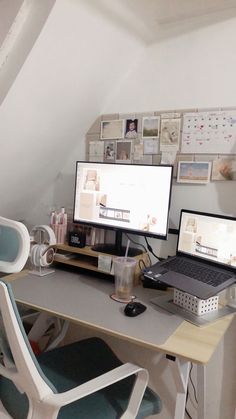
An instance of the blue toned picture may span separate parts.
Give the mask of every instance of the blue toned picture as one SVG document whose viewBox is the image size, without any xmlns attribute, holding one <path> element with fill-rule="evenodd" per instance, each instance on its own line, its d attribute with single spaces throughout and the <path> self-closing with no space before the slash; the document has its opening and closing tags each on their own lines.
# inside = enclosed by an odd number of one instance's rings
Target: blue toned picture
<svg viewBox="0 0 236 419">
<path fill-rule="evenodd" d="M 197 162 L 181 161 L 178 163 L 178 167 L 177 182 L 188 183 L 208 183 L 210 178 L 211 167 L 211 163 L 209 162 Z"/>
</svg>

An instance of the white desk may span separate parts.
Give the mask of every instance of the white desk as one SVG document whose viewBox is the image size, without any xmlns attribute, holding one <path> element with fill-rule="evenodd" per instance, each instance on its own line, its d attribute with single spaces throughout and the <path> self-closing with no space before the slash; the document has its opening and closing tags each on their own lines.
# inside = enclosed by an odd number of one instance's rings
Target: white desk
<svg viewBox="0 0 236 419">
<path fill-rule="evenodd" d="M 13 292 L 17 301 L 28 306 L 60 317 L 71 321 L 109 334 L 162 353 L 166 355 L 173 355 L 174 359 L 168 362 L 175 380 L 177 393 L 174 419 L 184 419 L 186 395 L 190 366 L 190 362 L 197 363 L 198 415 L 198 419 L 206 419 L 205 408 L 205 365 L 210 359 L 217 345 L 222 338 L 231 322 L 233 315 L 225 317 L 210 325 L 200 328 L 184 321 L 183 321 L 164 343 L 159 343 L 158 327 L 164 324 L 167 328 L 172 315 L 150 304 L 149 301 L 153 296 L 158 295 L 158 291 L 136 287 L 135 292 L 139 300 L 147 306 L 147 310 L 141 315 L 135 318 L 127 318 L 123 313 L 124 305 L 115 302 L 108 297 L 114 291 L 114 285 L 104 280 L 78 273 L 70 273 L 66 271 L 58 270 L 58 274 L 49 275 L 44 277 L 30 276 L 23 272 L 6 277 L 7 281 L 12 281 Z"/>
</svg>

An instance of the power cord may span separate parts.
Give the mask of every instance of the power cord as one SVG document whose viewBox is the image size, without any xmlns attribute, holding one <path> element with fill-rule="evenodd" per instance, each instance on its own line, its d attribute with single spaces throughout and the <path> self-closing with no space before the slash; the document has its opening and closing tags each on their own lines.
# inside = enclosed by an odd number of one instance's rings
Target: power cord
<svg viewBox="0 0 236 419">
<path fill-rule="evenodd" d="M 147 245 L 147 248 L 152 255 L 159 261 L 159 257 L 154 253 L 152 248 L 150 244 L 149 244 L 147 239 L 146 236 L 144 237 Z"/>
<path fill-rule="evenodd" d="M 192 417 L 188 411 L 186 405 L 187 407 L 187 404 L 189 396 L 189 391 L 187 387 L 186 401 L 185 410 L 186 415 L 191 419 L 192 419 Z"/>
<path fill-rule="evenodd" d="M 130 238 L 130 237 L 126 232 L 125 235 L 128 239 L 129 240 L 133 243 L 137 245 L 142 247 L 143 248 L 146 253 L 147 251 L 146 247 L 142 244 L 138 242 L 137 242 Z"/>
<path fill-rule="evenodd" d="M 140 271 L 141 271 L 146 268 L 147 268 L 147 266 L 144 260 L 143 259 L 139 259 L 138 263 Z"/>
<path fill-rule="evenodd" d="M 191 365 L 189 375 L 189 380 L 192 386 L 194 394 L 194 398 L 197 405 L 198 403 L 198 401 L 196 391 L 195 385 L 194 385 L 192 377 L 193 363 L 191 363 Z M 192 417 L 188 411 L 187 408 L 188 398 L 192 403 L 192 404 L 196 409 L 196 405 L 195 407 L 192 398 L 191 400 L 189 389 L 189 385 L 187 388 L 186 400 L 186 404 L 185 411 L 187 415 L 190 419 L 192 419 Z"/>
<path fill-rule="evenodd" d="M 192 377 L 193 363 L 191 363 L 190 371 L 189 375 L 189 379 L 193 389 L 194 397 L 196 403 L 198 406 L 198 402 L 197 395 L 195 385 L 194 385 Z"/>
<path fill-rule="evenodd" d="M 125 235 L 129 241 L 136 245 L 141 246 L 144 250 L 148 257 L 150 265 L 152 264 L 150 257 L 148 253 L 148 251 L 146 247 L 141 243 L 137 242 L 132 239 L 131 238 L 126 232 Z M 139 266 L 141 261 L 142 262 L 144 266 L 145 269 L 147 267 L 144 261 L 145 260 L 140 259 L 139 262 Z"/>
</svg>

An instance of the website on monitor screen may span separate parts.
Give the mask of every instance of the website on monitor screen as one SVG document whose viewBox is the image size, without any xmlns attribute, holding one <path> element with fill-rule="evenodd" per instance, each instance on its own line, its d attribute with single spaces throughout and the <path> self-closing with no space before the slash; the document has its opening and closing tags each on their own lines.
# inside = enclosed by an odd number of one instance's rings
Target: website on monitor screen
<svg viewBox="0 0 236 419">
<path fill-rule="evenodd" d="M 104 226 L 121 228 L 127 230 L 132 230 L 165 236 L 167 231 L 170 200 L 172 170 L 172 166 L 151 166 L 116 164 L 111 164 L 84 162 L 77 162 L 74 213 L 74 221 L 79 222 L 92 223 Z"/>
</svg>

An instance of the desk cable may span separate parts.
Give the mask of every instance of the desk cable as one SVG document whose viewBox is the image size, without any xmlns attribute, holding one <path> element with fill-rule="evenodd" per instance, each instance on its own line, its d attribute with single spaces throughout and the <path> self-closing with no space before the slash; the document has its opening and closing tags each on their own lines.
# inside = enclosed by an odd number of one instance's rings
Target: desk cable
<svg viewBox="0 0 236 419">
<path fill-rule="evenodd" d="M 198 400 L 197 398 L 195 385 L 194 385 L 192 377 L 193 363 L 191 363 L 191 365 L 189 375 L 189 380 L 192 386 L 194 395 L 195 403 L 194 403 L 190 395 L 189 386 L 187 388 L 186 400 L 186 404 L 185 411 L 187 416 L 191 419 L 192 419 L 192 417 L 187 409 L 188 398 L 191 401 L 192 405 L 195 409 L 197 408 L 195 404 L 198 404 Z"/>
<path fill-rule="evenodd" d="M 150 244 L 149 244 L 147 239 L 146 236 L 144 237 L 146 242 L 148 251 L 159 261 L 160 259 L 159 258 L 154 252 Z"/>
</svg>

